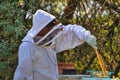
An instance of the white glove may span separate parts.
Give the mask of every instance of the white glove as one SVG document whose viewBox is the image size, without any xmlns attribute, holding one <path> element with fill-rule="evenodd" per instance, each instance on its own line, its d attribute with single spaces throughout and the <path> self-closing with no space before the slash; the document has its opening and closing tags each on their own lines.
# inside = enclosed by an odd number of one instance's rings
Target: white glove
<svg viewBox="0 0 120 80">
<path fill-rule="evenodd" d="M 88 35 L 86 39 L 86 42 L 91 46 L 96 49 L 97 49 L 97 46 L 95 45 L 97 45 L 96 41 L 96 37 L 93 35 Z"/>
</svg>

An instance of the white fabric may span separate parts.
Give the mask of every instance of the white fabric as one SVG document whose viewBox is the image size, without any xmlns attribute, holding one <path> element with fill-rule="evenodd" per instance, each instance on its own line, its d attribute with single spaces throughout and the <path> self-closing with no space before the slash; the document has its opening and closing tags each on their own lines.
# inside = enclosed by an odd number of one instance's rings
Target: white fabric
<svg viewBox="0 0 120 80">
<path fill-rule="evenodd" d="M 38 10 L 37 10 L 35 14 L 33 16 L 33 26 L 29 32 L 29 34 L 32 38 L 36 36 L 36 34 L 40 31 L 50 22 L 55 19 L 55 16 L 52 15 L 40 9 Z"/>
<path fill-rule="evenodd" d="M 93 35 L 88 35 L 86 39 L 86 42 L 92 47 L 96 49 L 97 49 L 97 45 L 96 47 L 97 44 L 96 41 L 96 37 Z"/>
<path fill-rule="evenodd" d="M 23 41 L 20 46 L 19 49 L 19 60 L 17 68 L 15 72 L 14 79 L 15 80 L 58 80 L 58 69 L 56 53 L 69 49 L 74 48 L 79 45 L 84 43 L 86 41 L 86 37 L 91 34 L 90 33 L 90 32 L 86 30 L 81 26 L 76 25 L 72 25 L 62 26 L 63 28 L 63 30 L 59 36 L 54 40 L 55 44 L 51 46 L 46 47 L 40 46 L 36 46 L 33 40 L 33 36 L 35 36 L 41 29 L 38 23 L 37 24 L 33 24 L 32 30 L 30 30 L 22 41 Z M 32 33 L 32 37 L 31 35 Z"/>
<path fill-rule="evenodd" d="M 31 41 L 26 41 L 25 38 L 19 49 L 19 63 L 15 73 L 14 80 L 23 80 L 23 78 L 26 78 L 26 80 L 58 80 L 58 70 L 56 54 L 58 52 L 72 48 L 74 48 L 79 45 L 85 42 L 86 36 L 91 34 L 90 33 L 90 32 L 86 30 L 82 27 L 77 25 L 70 25 L 66 26 L 63 26 L 64 29 L 63 30 L 61 36 L 57 38 L 55 42 L 57 43 L 53 46 L 55 47 L 46 47 L 34 46 L 36 45 L 30 42 Z M 27 37 L 26 39 L 28 39 Z"/>
<path fill-rule="evenodd" d="M 90 31 L 87 30 L 81 26 L 77 25 L 73 25 L 69 24 L 71 25 L 64 26 L 64 28 L 63 32 L 60 37 L 57 38 L 56 45 L 56 52 L 60 52 L 68 49 L 72 49 L 79 45 L 84 44 L 82 43 L 86 42 L 86 37 L 89 35 L 91 35 Z"/>
</svg>

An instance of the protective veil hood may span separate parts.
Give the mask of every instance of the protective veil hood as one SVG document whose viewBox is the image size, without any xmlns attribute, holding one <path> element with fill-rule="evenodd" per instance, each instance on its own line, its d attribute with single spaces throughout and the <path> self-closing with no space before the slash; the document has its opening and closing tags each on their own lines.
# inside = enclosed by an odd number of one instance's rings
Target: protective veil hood
<svg viewBox="0 0 120 80">
<path fill-rule="evenodd" d="M 37 10 L 35 14 L 33 16 L 33 25 L 31 29 L 30 29 L 25 37 L 22 41 L 29 41 L 34 43 L 33 39 L 45 26 L 53 20 L 55 19 L 55 16 L 52 15 L 40 9 L 38 10 Z"/>
</svg>

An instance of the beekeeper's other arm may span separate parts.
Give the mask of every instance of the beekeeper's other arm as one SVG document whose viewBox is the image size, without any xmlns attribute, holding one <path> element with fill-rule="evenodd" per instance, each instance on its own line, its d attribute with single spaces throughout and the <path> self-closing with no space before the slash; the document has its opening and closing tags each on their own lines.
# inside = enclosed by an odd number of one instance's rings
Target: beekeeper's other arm
<svg viewBox="0 0 120 80">
<path fill-rule="evenodd" d="M 56 49 L 55 47 L 56 51 L 56 52 L 60 52 L 68 49 L 74 48 L 79 45 L 84 44 L 82 43 L 86 42 L 91 46 L 94 48 L 98 48 L 96 46 L 96 37 L 92 35 L 90 31 L 86 30 L 84 27 L 77 25 L 66 25 L 68 26 L 63 26 L 63 32 L 59 38 L 57 38 L 56 43 Z"/>
</svg>

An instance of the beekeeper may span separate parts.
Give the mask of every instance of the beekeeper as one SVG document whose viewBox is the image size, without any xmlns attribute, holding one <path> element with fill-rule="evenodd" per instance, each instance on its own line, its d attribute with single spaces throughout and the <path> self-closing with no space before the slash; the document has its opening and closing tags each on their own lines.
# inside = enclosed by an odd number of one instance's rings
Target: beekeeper
<svg viewBox="0 0 120 80">
<path fill-rule="evenodd" d="M 40 9 L 36 11 L 36 12 L 33 16 L 33 25 L 31 29 L 29 30 L 27 34 L 22 41 L 22 42 L 19 48 L 19 55 L 18 53 L 19 58 L 18 58 L 19 60 L 17 68 L 15 72 L 14 79 L 15 80 L 58 80 L 58 69 L 56 53 L 69 49 L 75 48 L 75 47 L 84 43 L 85 42 L 86 42 L 91 46 L 94 48 L 98 48 L 96 46 L 96 40 L 95 36 L 91 35 L 90 31 L 86 30 L 86 29 L 79 25 L 74 25 L 70 24 L 66 26 L 65 26 L 58 22 L 58 21 L 55 16 L 52 15 Z"/>
</svg>

